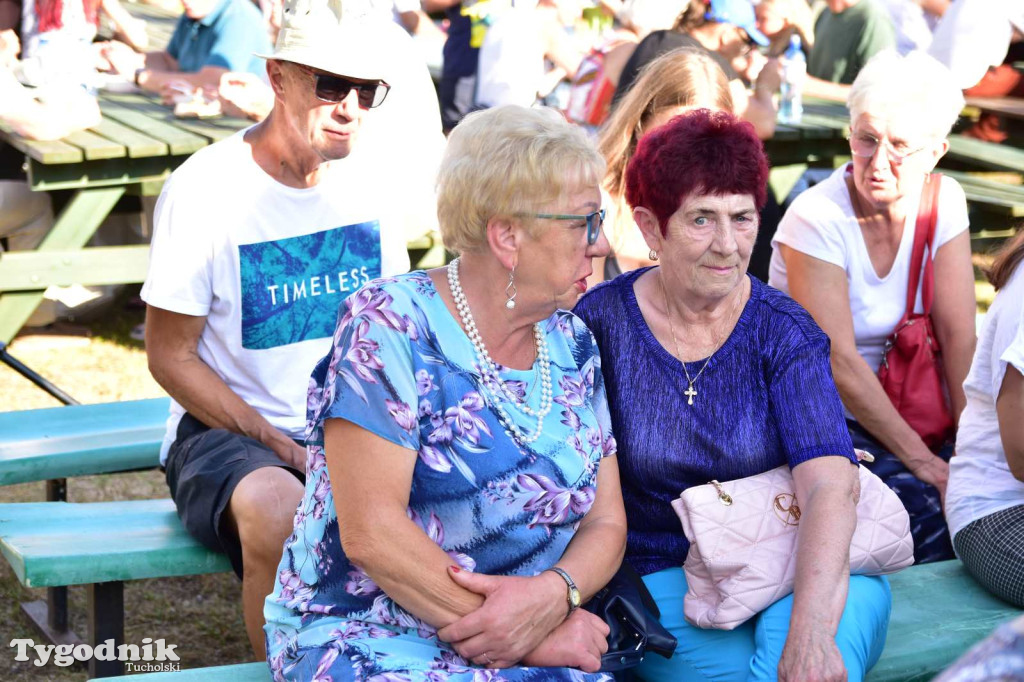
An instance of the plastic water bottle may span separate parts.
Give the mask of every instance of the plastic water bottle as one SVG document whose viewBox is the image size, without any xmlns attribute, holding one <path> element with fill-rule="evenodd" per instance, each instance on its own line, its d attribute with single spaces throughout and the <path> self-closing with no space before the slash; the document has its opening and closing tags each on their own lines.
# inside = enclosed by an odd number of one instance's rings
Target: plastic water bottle
<svg viewBox="0 0 1024 682">
<path fill-rule="evenodd" d="M 795 35 L 791 37 L 789 46 L 783 56 L 783 68 L 778 116 L 779 123 L 798 123 L 802 117 L 802 89 L 806 74 L 806 60 L 801 49 L 801 41 L 799 36 Z"/>
</svg>

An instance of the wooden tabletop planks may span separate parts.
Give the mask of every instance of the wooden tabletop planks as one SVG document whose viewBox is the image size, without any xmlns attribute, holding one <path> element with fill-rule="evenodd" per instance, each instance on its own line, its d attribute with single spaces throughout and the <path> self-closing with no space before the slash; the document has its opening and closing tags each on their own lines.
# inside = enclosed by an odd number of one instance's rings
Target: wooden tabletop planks
<svg viewBox="0 0 1024 682">
<path fill-rule="evenodd" d="M 987 169 L 1018 172 L 1024 172 L 1024 150 L 1006 145 L 997 144 L 959 135 L 949 135 L 950 148 L 947 157 Z"/>
<path fill-rule="evenodd" d="M 126 149 L 123 145 L 112 141 L 94 132 L 88 131 L 78 131 L 66 137 L 63 141 L 81 149 L 86 160 L 121 158 L 126 156 Z"/>
<path fill-rule="evenodd" d="M 82 161 L 84 156 L 80 149 L 60 141 L 47 141 L 29 140 L 18 135 L 5 125 L 0 124 L 0 139 L 5 140 L 14 147 L 28 156 L 42 163 L 76 163 Z"/>
<path fill-rule="evenodd" d="M 165 142 L 151 137 L 112 119 L 104 117 L 98 126 L 94 127 L 91 131 L 121 145 L 126 149 L 128 158 L 137 158 L 166 155 L 169 149 Z"/>
<path fill-rule="evenodd" d="M 986 111 L 1019 119 L 1024 119 L 1024 101 L 1020 98 L 1005 97 L 1001 98 L 985 97 L 969 97 L 965 100 L 968 106 L 977 108 Z"/>
<path fill-rule="evenodd" d="M 181 155 L 190 154 L 208 145 L 207 139 L 155 118 L 147 113 L 136 108 L 119 103 L 110 97 L 102 97 L 99 102 L 104 116 L 165 143 L 172 155 Z"/>
<path fill-rule="evenodd" d="M 136 94 L 109 94 L 104 99 L 142 112 L 152 119 L 164 122 L 177 128 L 205 137 L 212 143 L 229 137 L 239 130 L 251 124 L 251 122 L 241 119 L 222 117 L 204 119 L 194 118 L 183 118 L 175 117 L 170 107 L 164 106 L 147 96 Z"/>
</svg>

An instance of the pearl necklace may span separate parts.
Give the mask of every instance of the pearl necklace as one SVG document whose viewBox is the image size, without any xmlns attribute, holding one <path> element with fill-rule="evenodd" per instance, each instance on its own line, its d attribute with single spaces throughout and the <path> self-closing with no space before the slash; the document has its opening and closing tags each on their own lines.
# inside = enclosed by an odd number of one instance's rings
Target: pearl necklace
<svg viewBox="0 0 1024 682">
<path fill-rule="evenodd" d="M 459 279 L 459 257 L 450 262 L 447 268 L 448 283 L 464 329 L 474 347 L 482 377 L 483 388 L 490 398 L 499 420 L 512 438 L 523 444 L 534 443 L 543 432 L 543 420 L 551 410 L 553 402 L 550 369 L 550 359 L 545 334 L 540 323 L 534 324 L 534 335 L 541 382 L 541 396 L 539 409 L 535 410 L 513 392 L 501 378 L 496 364 L 492 359 L 481 338 Z M 537 426 L 532 434 L 527 435 L 513 421 L 505 409 L 502 398 L 516 406 L 520 411 L 537 419 Z"/>
</svg>

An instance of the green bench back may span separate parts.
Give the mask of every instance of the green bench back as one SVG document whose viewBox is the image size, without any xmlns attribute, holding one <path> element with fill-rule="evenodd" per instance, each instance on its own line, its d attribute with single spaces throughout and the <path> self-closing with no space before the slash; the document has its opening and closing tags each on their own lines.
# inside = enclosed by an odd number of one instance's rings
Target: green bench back
<svg viewBox="0 0 1024 682">
<path fill-rule="evenodd" d="M 0 413 L 0 485 L 156 467 L 158 463 L 159 448 L 163 438 L 169 407 L 169 398 L 153 399 Z"/>
</svg>

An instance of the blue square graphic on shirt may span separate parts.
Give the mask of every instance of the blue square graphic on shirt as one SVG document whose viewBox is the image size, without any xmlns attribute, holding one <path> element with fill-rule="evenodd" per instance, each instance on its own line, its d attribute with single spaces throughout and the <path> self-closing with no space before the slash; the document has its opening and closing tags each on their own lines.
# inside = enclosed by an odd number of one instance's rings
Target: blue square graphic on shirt
<svg viewBox="0 0 1024 682">
<path fill-rule="evenodd" d="M 338 307 L 346 297 L 368 281 L 381 276 L 380 225 L 374 220 L 295 237 L 239 246 L 240 281 L 242 296 L 241 324 L 243 348 L 254 350 L 269 349 L 313 339 L 331 337 L 335 327 Z"/>
</svg>

